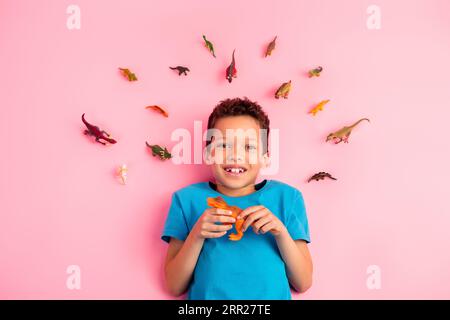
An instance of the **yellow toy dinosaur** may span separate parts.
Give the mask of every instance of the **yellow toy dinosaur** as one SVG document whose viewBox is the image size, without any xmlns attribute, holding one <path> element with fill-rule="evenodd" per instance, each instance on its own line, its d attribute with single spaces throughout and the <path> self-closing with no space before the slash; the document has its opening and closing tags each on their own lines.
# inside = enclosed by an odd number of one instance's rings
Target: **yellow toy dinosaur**
<svg viewBox="0 0 450 320">
<path fill-rule="evenodd" d="M 331 100 L 327 99 L 329 100 L 324 100 L 322 101 L 318 104 L 312 109 L 308 112 L 310 113 L 314 116 L 320 111 L 322 111 L 325 104 L 326 104 Z"/>
<path fill-rule="evenodd" d="M 229 236 L 229 240 L 236 241 L 240 240 L 243 237 L 243 233 L 242 228 L 244 221 L 244 219 L 237 219 L 237 217 L 242 211 L 243 210 L 236 206 L 229 206 L 222 197 L 219 196 L 215 198 L 209 197 L 207 199 L 207 204 L 212 207 L 222 209 L 228 210 L 232 211 L 232 215 L 236 220 L 235 224 L 235 228 L 237 232 L 236 234 L 232 233 Z M 222 223 L 226 225 L 233 223 Z"/>
</svg>

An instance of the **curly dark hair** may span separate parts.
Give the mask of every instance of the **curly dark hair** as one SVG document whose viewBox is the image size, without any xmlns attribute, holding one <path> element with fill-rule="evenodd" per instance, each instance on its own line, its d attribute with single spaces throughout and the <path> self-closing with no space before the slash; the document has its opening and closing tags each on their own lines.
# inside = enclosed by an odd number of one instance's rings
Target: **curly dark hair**
<svg viewBox="0 0 450 320">
<path fill-rule="evenodd" d="M 220 101 L 218 105 L 216 105 L 209 117 L 208 122 L 208 129 L 212 129 L 220 118 L 231 116 L 247 115 L 252 117 L 258 121 L 261 129 L 267 130 L 267 139 L 269 135 L 270 125 L 270 121 L 267 115 L 259 104 L 250 100 L 246 97 L 243 98 L 230 98 Z M 263 154 L 268 151 L 267 140 L 263 145 Z M 211 143 L 211 140 L 206 140 L 206 147 Z"/>
</svg>

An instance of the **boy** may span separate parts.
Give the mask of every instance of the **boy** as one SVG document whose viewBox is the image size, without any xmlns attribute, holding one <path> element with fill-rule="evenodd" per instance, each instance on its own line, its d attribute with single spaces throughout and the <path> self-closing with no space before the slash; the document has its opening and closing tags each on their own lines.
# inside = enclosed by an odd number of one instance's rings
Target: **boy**
<svg viewBox="0 0 450 320">
<path fill-rule="evenodd" d="M 216 159 L 211 165 L 214 181 L 191 184 L 173 193 L 171 205 L 161 238 L 169 244 L 165 265 L 165 280 L 168 291 L 174 296 L 178 296 L 188 291 L 188 299 L 291 299 L 290 286 L 298 292 L 304 292 L 311 286 L 313 269 L 311 257 L 307 245 L 310 241 L 309 228 L 302 193 L 295 188 L 276 180 L 266 180 L 256 183 L 260 169 L 268 163 L 268 143 L 262 143 L 262 130 L 269 132 L 269 120 L 266 114 L 258 104 L 247 99 L 234 98 L 221 101 L 215 108 L 208 119 L 208 133 L 214 131 L 207 142 L 208 152 L 208 159 Z M 243 209 L 238 218 L 244 219 L 242 240 L 230 241 L 226 233 L 233 232 L 231 223 L 235 222 L 230 211 L 208 207 L 206 198 L 220 196 L 231 206 L 236 206 Z M 231 134 L 239 131 L 258 132 L 258 137 L 246 136 L 242 140 Z M 251 161 L 256 156 L 257 161 Z"/>
</svg>

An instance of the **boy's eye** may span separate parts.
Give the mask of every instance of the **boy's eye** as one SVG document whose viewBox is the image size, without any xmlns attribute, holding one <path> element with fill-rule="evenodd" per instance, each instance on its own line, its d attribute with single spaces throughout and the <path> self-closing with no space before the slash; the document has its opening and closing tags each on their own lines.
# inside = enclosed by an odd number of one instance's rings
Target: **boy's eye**
<svg viewBox="0 0 450 320">
<path fill-rule="evenodd" d="M 230 144 L 224 143 L 218 143 L 216 147 L 219 148 L 225 148 L 223 149 L 227 148 L 230 148 L 231 146 Z"/>
<path fill-rule="evenodd" d="M 252 151 L 256 150 L 256 146 L 254 145 L 248 145 L 248 143 L 245 147 L 247 151 Z"/>
</svg>

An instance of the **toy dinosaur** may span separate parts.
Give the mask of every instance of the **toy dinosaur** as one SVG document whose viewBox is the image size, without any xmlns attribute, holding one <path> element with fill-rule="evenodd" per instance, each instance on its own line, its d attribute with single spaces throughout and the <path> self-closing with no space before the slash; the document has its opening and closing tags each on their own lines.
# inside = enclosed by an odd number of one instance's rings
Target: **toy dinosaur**
<svg viewBox="0 0 450 320">
<path fill-rule="evenodd" d="M 312 109 L 308 112 L 310 113 L 314 116 L 320 111 L 322 111 L 325 104 L 326 104 L 331 100 L 327 99 L 329 100 L 324 100 L 322 101 L 318 104 Z"/>
<path fill-rule="evenodd" d="M 85 135 L 95 136 L 95 141 L 100 143 L 104 145 L 106 145 L 107 144 L 99 140 L 104 140 L 114 145 L 117 141 L 111 138 L 109 137 L 111 137 L 106 131 L 102 130 L 97 126 L 91 124 L 86 121 L 84 117 L 85 114 L 83 112 L 82 119 L 83 123 L 85 124 L 87 128 L 84 132 Z"/>
<path fill-rule="evenodd" d="M 332 174 L 330 174 L 326 172 L 319 172 L 310 177 L 307 182 L 309 183 L 310 181 L 314 180 L 318 181 L 321 180 L 325 180 L 323 179 L 328 178 L 334 180 L 338 180 L 330 175 Z"/>
<path fill-rule="evenodd" d="M 146 109 L 150 109 L 155 111 L 161 114 L 165 117 L 168 117 L 169 116 L 167 112 L 162 108 L 156 105 L 152 105 L 154 106 L 147 106 Z"/>
<path fill-rule="evenodd" d="M 187 72 L 190 72 L 189 68 L 182 66 L 179 66 L 175 67 L 168 67 L 173 70 L 178 70 L 179 74 L 179 77 L 181 74 L 185 74 L 183 75 L 187 76 Z"/>
<path fill-rule="evenodd" d="M 119 69 L 122 73 L 124 76 L 125 77 L 130 81 L 136 81 L 138 80 L 135 74 L 130 71 L 129 69 L 123 68 L 119 68 Z"/>
<path fill-rule="evenodd" d="M 147 141 L 146 143 L 147 147 L 149 147 L 152 151 L 152 155 L 155 156 L 159 157 L 162 160 L 166 160 L 172 158 L 172 156 L 165 146 L 164 148 L 158 145 L 150 145 Z"/>
<path fill-rule="evenodd" d="M 214 50 L 214 47 L 212 43 L 206 39 L 205 35 L 203 35 L 203 38 L 205 42 L 205 47 L 209 49 L 208 50 L 212 53 L 213 57 L 215 57 L 216 58 Z"/>
<path fill-rule="evenodd" d="M 117 171 L 117 175 L 121 180 L 122 184 L 125 185 L 126 183 L 128 169 L 126 164 L 124 164 L 120 166 Z"/>
<path fill-rule="evenodd" d="M 230 84 L 232 82 L 232 78 L 236 78 L 237 76 L 237 71 L 235 65 L 235 60 L 234 56 L 235 50 L 233 50 L 232 58 L 232 62 L 231 63 L 226 70 L 226 78 Z"/>
<path fill-rule="evenodd" d="M 237 217 L 242 211 L 243 210 L 236 206 L 230 206 L 226 203 L 222 197 L 219 196 L 214 198 L 210 197 L 207 198 L 207 204 L 212 207 L 222 209 L 228 210 L 232 211 L 232 215 L 230 215 L 236 219 L 235 226 L 235 228 L 237 233 L 231 233 L 229 236 L 229 240 L 236 241 L 240 240 L 243 236 L 244 232 L 243 234 L 242 228 L 244 221 L 244 219 L 237 219 Z M 233 223 L 222 223 L 226 225 Z"/>
<path fill-rule="evenodd" d="M 353 124 L 349 126 L 345 126 L 339 130 L 335 132 L 331 133 L 327 136 L 326 141 L 327 142 L 330 140 L 332 140 L 337 144 L 343 141 L 348 144 L 348 139 L 352 131 L 361 121 L 366 120 L 370 123 L 370 120 L 366 118 L 362 118 Z"/>
<path fill-rule="evenodd" d="M 322 72 L 323 68 L 320 66 L 316 68 L 309 71 L 309 75 L 310 79 L 312 77 L 319 77 L 321 72 Z"/>
<path fill-rule="evenodd" d="M 266 51 L 265 57 L 270 56 L 272 52 L 275 48 L 276 46 L 276 42 L 277 36 L 275 36 L 275 37 L 269 44 Z"/>
<path fill-rule="evenodd" d="M 291 80 L 288 81 L 290 82 L 283 83 L 278 89 L 275 94 L 275 98 L 278 99 L 281 97 L 282 97 L 285 99 L 287 99 L 290 91 L 291 89 Z"/>
</svg>

